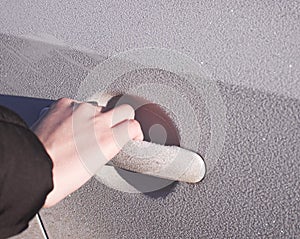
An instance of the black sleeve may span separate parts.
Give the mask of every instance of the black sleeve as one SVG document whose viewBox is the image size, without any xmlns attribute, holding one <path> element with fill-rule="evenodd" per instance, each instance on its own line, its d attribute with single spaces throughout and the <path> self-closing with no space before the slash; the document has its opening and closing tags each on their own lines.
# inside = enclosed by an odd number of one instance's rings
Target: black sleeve
<svg viewBox="0 0 300 239">
<path fill-rule="evenodd" d="M 21 118 L 10 110 L 0 106 L 0 239 L 8 237 L 19 233 L 28 227 L 28 223 L 41 208 L 45 201 L 47 194 L 53 189 L 52 172 L 52 162 L 50 158 L 39 139 L 30 130 Z"/>
</svg>

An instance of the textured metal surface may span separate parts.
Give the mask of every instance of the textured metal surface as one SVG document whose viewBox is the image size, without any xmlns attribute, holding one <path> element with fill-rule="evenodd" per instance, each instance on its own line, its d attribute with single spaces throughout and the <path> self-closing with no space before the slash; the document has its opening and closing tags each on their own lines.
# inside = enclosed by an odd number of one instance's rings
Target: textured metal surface
<svg viewBox="0 0 300 239">
<path fill-rule="evenodd" d="M 70 44 L 83 46 L 94 49 L 99 54 L 90 54 L 65 48 L 56 41 L 54 45 L 2 35 L 0 45 L 0 69 L 1 93 L 49 98 L 75 97 L 81 81 L 85 78 L 87 71 L 115 53 L 137 47 L 152 46 L 176 49 L 186 53 L 200 63 L 205 74 L 216 81 L 227 110 L 226 119 L 228 123 L 225 145 L 217 164 L 198 186 L 179 183 L 156 193 L 142 194 L 123 193 L 107 187 L 94 179 L 55 207 L 41 212 L 51 238 L 258 238 L 296 238 L 300 236 L 299 220 L 300 202 L 299 188 L 300 154 L 300 90 L 299 1 L 244 1 L 224 3 L 220 1 L 194 2 L 165 1 L 161 4 L 150 2 L 104 2 L 98 3 L 91 1 L 58 4 L 55 0 L 47 3 L 5 1 L 0 3 L 1 32 L 17 35 L 24 35 L 45 33 Z M 146 78 L 163 78 L 172 81 L 175 76 L 166 72 L 149 70 L 126 76 L 127 82 L 138 81 L 140 73 Z M 206 141 L 209 137 L 210 120 L 204 117 L 201 123 L 204 136 L 200 137 L 201 144 L 200 151 L 206 149 Z M 204 110 L 200 98 L 190 95 L 190 100 Z M 46 41 L 54 43 L 53 39 L 48 36 Z M 31 238 L 26 234 L 22 238 Z"/>
<path fill-rule="evenodd" d="M 52 37 L 59 39 L 58 43 L 64 42 L 70 45 L 75 45 L 96 50 L 101 56 L 110 56 L 133 48 L 153 46 L 179 50 L 197 60 L 213 78 L 224 82 L 244 85 L 293 97 L 299 97 L 300 87 L 297 83 L 300 73 L 299 67 L 300 31 L 299 17 L 300 7 L 299 0 L 283 1 L 258 1 L 219 1 L 136 1 L 100 1 L 91 0 L 80 2 L 66 1 L 62 2 L 58 0 L 42 2 L 34 0 L 19 1 L 14 0 L 10 1 L 1 1 L 0 6 L 1 11 L 0 18 L 1 32 L 29 36 L 40 34 L 48 35 L 48 41 L 57 43 Z"/>
</svg>

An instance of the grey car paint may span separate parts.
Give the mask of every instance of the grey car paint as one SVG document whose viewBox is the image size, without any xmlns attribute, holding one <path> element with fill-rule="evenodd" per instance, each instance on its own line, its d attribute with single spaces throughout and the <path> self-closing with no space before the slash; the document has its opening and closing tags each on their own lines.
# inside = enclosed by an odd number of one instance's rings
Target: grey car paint
<svg viewBox="0 0 300 239">
<path fill-rule="evenodd" d="M 300 236 L 299 218 L 300 206 L 299 180 L 300 110 L 299 96 L 300 88 L 300 34 L 299 1 L 241 1 L 237 2 L 209 1 L 186 1 L 143 2 L 109 1 L 105 2 L 89 1 L 73 3 L 52 1 L 47 3 L 2 1 L 0 11 L 1 43 L 0 93 L 56 99 L 63 96 L 76 97 L 81 82 L 87 76 L 87 71 L 117 53 L 134 48 L 152 46 L 178 50 L 188 55 L 200 64 L 207 78 L 216 83 L 226 108 L 226 139 L 221 154 L 212 170 L 201 183 L 194 185 L 176 183 L 160 191 L 146 194 L 129 194 L 111 189 L 94 179 L 55 207 L 41 212 L 46 227 L 51 238 L 261 238 L 296 238 Z M 174 79 L 174 74 L 158 70 L 148 70 L 122 77 L 125 82 L 138 82 L 138 73 L 149 79 Z M 203 116 L 200 151 L 205 151 L 210 134 L 210 117 Z M 34 220 L 32 227 L 16 238 L 41 238 Z M 193 103 L 205 109 L 199 97 Z"/>
</svg>

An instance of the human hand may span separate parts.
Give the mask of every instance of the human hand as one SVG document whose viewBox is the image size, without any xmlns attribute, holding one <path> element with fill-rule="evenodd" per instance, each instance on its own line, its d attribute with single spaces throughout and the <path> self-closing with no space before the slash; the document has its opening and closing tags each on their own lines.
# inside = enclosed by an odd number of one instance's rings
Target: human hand
<svg viewBox="0 0 300 239">
<path fill-rule="evenodd" d="M 101 113 L 102 107 L 95 106 L 91 104 L 79 102 L 70 99 L 64 98 L 54 103 L 49 109 L 32 127 L 33 130 L 43 144 L 53 162 L 53 178 L 54 188 L 48 195 L 44 207 L 48 207 L 52 206 L 80 187 L 92 177 L 94 173 L 116 155 L 125 144 L 130 140 L 143 140 L 143 134 L 139 123 L 134 118 L 134 109 L 129 105 L 121 105 L 105 113 Z"/>
</svg>

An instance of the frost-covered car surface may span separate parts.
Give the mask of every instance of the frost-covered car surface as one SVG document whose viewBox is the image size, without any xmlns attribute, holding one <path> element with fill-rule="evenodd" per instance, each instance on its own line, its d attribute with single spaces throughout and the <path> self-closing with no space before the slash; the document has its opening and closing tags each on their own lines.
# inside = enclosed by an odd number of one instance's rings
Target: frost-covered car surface
<svg viewBox="0 0 300 239">
<path fill-rule="evenodd" d="M 162 3 L 114 1 L 101 2 L 91 1 L 73 3 L 52 1 L 47 3 L 5 1 L 0 3 L 0 81 L 0 94 L 17 95 L 53 99 L 64 97 L 77 98 L 81 93 L 81 87 L 89 72 L 97 66 L 106 71 L 110 66 L 104 65 L 119 53 L 137 48 L 153 47 L 181 53 L 196 62 L 203 77 L 201 81 L 191 84 L 188 77 L 163 69 L 147 67 L 128 72 L 115 79 L 112 86 L 121 88 L 126 92 L 142 83 L 146 84 L 145 97 L 151 97 L 150 92 L 160 92 L 162 84 L 171 88 L 184 95 L 187 100 L 178 107 L 192 106 L 198 129 L 192 124 L 186 125 L 186 131 L 182 132 L 190 143 L 208 162 L 208 172 L 203 181 L 197 184 L 175 183 L 159 191 L 146 193 L 128 193 L 114 189 L 94 179 L 53 208 L 41 211 L 41 215 L 50 238 L 250 238 L 296 238 L 300 236 L 299 220 L 300 204 L 300 175 L 300 34 L 299 1 L 282 2 L 276 1 L 244 1 L 224 3 L 220 1 L 180 2 L 166 1 Z M 29 229 L 15 238 L 41 238 L 40 229 L 34 219 Z M 200 130 L 198 137 L 190 139 L 186 133 Z M 110 77 L 96 79 L 98 84 L 106 84 Z M 207 155 L 211 151 L 219 151 L 218 157 L 212 158 Z M 208 104 L 215 99 L 211 97 L 218 97 L 220 104 Z M 214 85 L 205 92 L 201 85 Z M 172 102 L 165 91 L 166 102 Z M 185 70 L 191 64 L 181 65 Z M 124 66 L 121 60 L 119 70 Z M 177 119 L 184 125 L 184 119 Z M 9 101 L 8 97 L 1 100 Z"/>
</svg>

